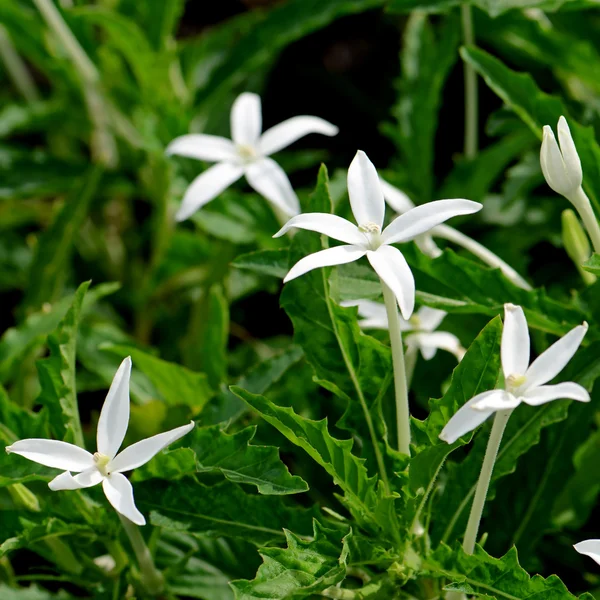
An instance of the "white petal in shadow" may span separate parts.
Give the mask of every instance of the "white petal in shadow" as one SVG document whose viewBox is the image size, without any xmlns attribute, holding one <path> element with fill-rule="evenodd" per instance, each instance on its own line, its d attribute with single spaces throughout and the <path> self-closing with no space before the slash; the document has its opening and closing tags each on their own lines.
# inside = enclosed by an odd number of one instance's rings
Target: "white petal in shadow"
<svg viewBox="0 0 600 600">
<path fill-rule="evenodd" d="M 324 234 L 331 238 L 353 245 L 359 245 L 366 244 L 366 239 L 364 234 L 359 231 L 357 226 L 343 218 L 338 216 L 326 213 L 305 213 L 291 218 L 273 237 L 281 237 L 291 229 L 296 228 L 313 231 Z"/>
<path fill-rule="evenodd" d="M 15 442 L 6 448 L 7 453 L 12 453 L 17 454 L 32 461 L 49 467 L 61 469 L 69 471 L 80 472 L 94 465 L 93 459 L 93 455 L 84 449 L 69 443 L 61 441 L 35 438 L 31 438 Z"/>
<path fill-rule="evenodd" d="M 529 365 L 530 353 L 530 337 L 527 323 L 522 307 L 508 303 L 503 306 L 505 311 L 503 329 L 501 341 L 501 359 L 502 367 L 505 378 L 507 378 L 511 375 L 524 375 Z"/>
<path fill-rule="evenodd" d="M 280 123 L 272 127 L 263 133 L 258 142 L 258 149 L 263 155 L 267 156 L 276 152 L 290 145 L 299 139 L 312 133 L 322 134 L 329 136 L 333 136 L 337 134 L 339 130 L 336 126 L 318 117 L 312 116 L 296 116 Z"/>
<path fill-rule="evenodd" d="M 49 488 L 54 491 L 80 489 L 90 487 L 98 484 L 102 481 L 103 476 L 95 466 L 80 473 L 74 477 L 68 471 L 60 474 L 48 483 Z"/>
<path fill-rule="evenodd" d="M 461 344 L 459 339 L 454 335 L 448 332 L 438 331 L 440 332 L 430 332 L 415 334 L 418 338 L 418 344 L 424 359 L 429 360 L 434 357 L 438 349 L 444 350 L 453 354 L 460 361 L 464 353 L 464 349 Z"/>
<path fill-rule="evenodd" d="M 236 148 L 232 141 L 224 137 L 202 134 L 187 134 L 179 137 L 170 142 L 165 151 L 167 155 L 176 155 L 213 162 L 226 161 L 234 161 L 237 157 L 237 153 Z"/>
<path fill-rule="evenodd" d="M 288 282 L 314 269 L 318 268 L 344 264 L 357 260 L 368 252 L 363 248 L 358 246 L 348 245 L 344 245 L 326 249 L 309 255 L 296 263 L 290 270 L 284 279 L 284 283 Z"/>
<path fill-rule="evenodd" d="M 561 154 L 565 163 L 570 181 L 573 187 L 577 187 L 581 186 L 583 176 L 581 162 L 572 137 L 570 131 L 568 124 L 563 115 L 559 119 L 557 128 Z"/>
<path fill-rule="evenodd" d="M 115 510 L 136 524 L 142 526 L 146 524 L 145 518 L 135 505 L 132 486 L 125 476 L 120 473 L 113 473 L 105 478 L 102 483 L 104 492 L 108 500 Z"/>
<path fill-rule="evenodd" d="M 291 185 L 287 176 L 283 170 L 276 162 L 269 158 L 263 158 L 247 165 L 245 171 L 246 178 L 250 186 L 279 209 L 289 216 L 296 216 L 300 211 L 300 206 L 299 201 Z"/>
<path fill-rule="evenodd" d="M 405 242 L 409 241 L 451 218 L 456 216 L 473 214 L 479 211 L 483 206 L 479 203 L 463 199 L 447 199 L 427 203 L 416 207 L 398 217 L 387 226 L 382 235 L 384 243 L 388 244 Z"/>
<path fill-rule="evenodd" d="M 565 195 L 572 191 L 572 187 L 568 175 L 566 166 L 552 130 L 550 126 L 547 125 L 543 127 L 543 136 L 540 154 L 540 162 L 541 168 L 547 183 L 555 192 L 560 194 Z"/>
<path fill-rule="evenodd" d="M 175 217 L 177 221 L 182 221 L 188 218 L 195 212 L 212 200 L 243 175 L 244 171 L 243 167 L 227 162 L 222 162 L 211 167 L 196 177 L 188 187 L 186 191 L 181 205 Z"/>
<path fill-rule="evenodd" d="M 471 405 L 497 393 L 501 390 L 491 390 L 477 395 L 460 408 L 452 417 L 448 422 L 442 431 L 439 437 L 444 441 L 451 444 L 464 435 L 475 429 L 491 416 L 496 411 L 492 410 L 474 410 Z"/>
<path fill-rule="evenodd" d="M 521 403 L 521 399 L 516 397 L 512 394 L 503 390 L 496 390 L 497 394 L 491 395 L 476 402 L 471 405 L 474 410 L 479 411 L 487 411 L 492 410 L 497 411 L 516 408 Z"/>
<path fill-rule="evenodd" d="M 587 322 L 582 325 L 577 326 L 570 331 L 546 350 L 531 364 L 526 373 L 526 382 L 527 390 L 544 384 L 551 380 L 561 372 L 574 355 L 579 347 L 587 331 L 588 327 Z"/>
<path fill-rule="evenodd" d="M 381 187 L 386 203 L 398 214 L 402 214 L 415 207 L 415 205 L 407 195 L 402 191 L 388 183 L 384 180 L 380 178 Z"/>
<path fill-rule="evenodd" d="M 102 408 L 97 427 L 97 446 L 98 452 L 112 458 L 116 455 L 124 439 L 128 426 L 130 411 L 130 405 L 129 386 L 132 362 L 130 357 L 126 357 L 120 365 L 114 377 Z"/>
<path fill-rule="evenodd" d="M 258 143 L 262 127 L 261 99 L 257 94 L 246 92 L 236 98 L 232 107 L 231 114 L 231 135 L 234 143 L 238 145 L 255 147 Z"/>
<path fill-rule="evenodd" d="M 107 465 L 107 469 L 111 472 L 122 472 L 131 470 L 140 466 L 151 460 L 156 454 L 169 445 L 185 435 L 195 426 L 193 421 L 185 425 L 140 441 L 126 448 Z"/>
<path fill-rule="evenodd" d="M 436 329 L 447 315 L 445 311 L 426 306 L 422 306 L 416 313 L 418 318 L 419 328 L 424 331 L 431 332 Z"/>
<path fill-rule="evenodd" d="M 378 275 L 393 292 L 399 305 L 402 316 L 405 320 L 409 320 L 414 309 L 415 299 L 415 285 L 414 278 L 406 260 L 402 254 L 398 249 L 391 246 L 382 246 L 375 252 L 370 251 L 367 255 L 369 261 Z"/>
<path fill-rule="evenodd" d="M 554 385 L 544 385 L 533 388 L 525 392 L 522 398 L 523 402 L 533 406 L 541 405 L 550 401 L 562 399 L 568 399 L 586 402 L 590 402 L 590 396 L 586 389 L 580 385 L 573 382 L 565 382 Z"/>
<path fill-rule="evenodd" d="M 581 554 L 588 556 L 593 559 L 596 563 L 600 564 L 600 539 L 590 539 L 578 543 L 573 546 L 576 551 Z"/>
<path fill-rule="evenodd" d="M 382 229 L 385 210 L 385 204 L 378 174 L 372 163 L 364 152 L 358 151 L 349 168 L 347 178 L 348 193 L 353 214 L 358 226 L 373 224 Z"/>
</svg>

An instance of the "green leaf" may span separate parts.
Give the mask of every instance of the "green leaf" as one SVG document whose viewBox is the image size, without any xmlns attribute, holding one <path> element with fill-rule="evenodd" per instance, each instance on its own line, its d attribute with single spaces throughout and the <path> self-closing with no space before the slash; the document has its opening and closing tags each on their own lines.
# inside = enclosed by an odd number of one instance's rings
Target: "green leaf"
<svg viewBox="0 0 600 600">
<path fill-rule="evenodd" d="M 171 407 L 184 405 L 192 409 L 194 413 L 199 413 L 214 393 L 208 383 L 207 376 L 203 373 L 197 373 L 175 363 L 168 362 L 132 346 L 113 345 L 105 349 L 122 358 L 131 356 L 134 370 L 139 369 L 145 374 L 156 389 L 166 404 Z"/>
<path fill-rule="evenodd" d="M 80 233 L 84 221 L 88 214 L 89 206 L 98 188 L 102 172 L 100 168 L 93 168 L 87 175 L 83 177 L 66 199 L 63 206 L 50 226 L 39 238 L 29 273 L 29 282 L 24 302 L 27 307 L 36 309 L 41 307 L 43 303 L 56 301 L 61 296 L 61 288 L 65 281 L 65 275 L 69 273 L 69 262 L 75 242 Z"/>
<path fill-rule="evenodd" d="M 363 459 L 358 458 L 352 454 L 353 439 L 341 440 L 332 437 L 329 433 L 326 419 L 316 421 L 305 418 L 295 413 L 292 408 L 277 406 L 263 396 L 251 393 L 239 387 L 232 386 L 232 391 L 246 402 L 291 442 L 301 448 L 332 477 L 335 484 L 339 486 L 344 493 L 343 503 L 347 506 L 359 523 L 370 528 L 380 529 L 385 536 L 397 537 L 397 528 L 395 498 L 384 493 L 375 476 L 369 478 Z"/>
<path fill-rule="evenodd" d="M 278 449 L 270 446 L 259 446 L 250 444 L 256 432 L 256 427 L 249 427 L 230 435 L 224 432 L 219 425 L 208 427 L 196 427 L 181 443 L 186 447 L 158 455 L 153 461 L 135 471 L 133 480 L 142 480 L 154 477 L 165 478 L 164 473 L 173 473 L 179 467 L 178 475 L 195 471 L 200 473 L 219 472 L 232 482 L 254 485 L 261 494 L 272 495 L 292 494 L 307 491 L 309 486 L 300 477 L 292 476 L 284 464 L 280 459 Z"/>
<path fill-rule="evenodd" d="M 201 366 L 207 377 L 209 385 L 213 388 L 217 388 L 220 384 L 226 380 L 227 368 L 227 358 L 226 354 L 229 334 L 229 307 L 226 299 L 220 287 L 213 286 L 209 291 L 206 301 L 207 305 L 204 315 L 205 322 L 202 338 L 199 342 L 200 346 Z"/>
<path fill-rule="evenodd" d="M 348 536 L 344 532 L 326 529 L 315 521 L 313 539 L 309 541 L 303 540 L 292 532 L 286 531 L 287 548 L 262 548 L 260 552 L 264 562 L 259 568 L 255 579 L 251 581 L 239 580 L 231 582 L 237 600 L 257 600 L 262 599 L 277 600 L 309 598 L 342 581 L 346 575 L 346 563 L 348 552 Z"/>
<path fill-rule="evenodd" d="M 597 276 L 600 276 L 600 255 L 593 253 L 591 257 L 586 261 L 582 265 L 585 270 Z"/>
<path fill-rule="evenodd" d="M 230 264 L 236 268 L 249 270 L 260 274 L 264 274 L 283 279 L 289 270 L 289 253 L 287 249 L 279 249 L 275 250 L 259 250 L 240 255 Z"/>
<path fill-rule="evenodd" d="M 0 584 L 0 596 L 5 600 L 69 600 L 73 597 L 68 593 L 62 590 L 55 594 L 34 585 L 24 588 L 14 588 L 4 584 Z"/>
<path fill-rule="evenodd" d="M 236 537 L 258 545 L 283 541 L 285 537 L 283 527 L 288 528 L 302 535 L 310 535 L 312 519 L 318 516 L 315 509 L 294 508 L 282 496 L 269 496 L 246 494 L 240 486 L 228 481 L 208 487 L 201 484 L 188 476 L 178 481 L 176 485 L 157 479 L 137 484 L 135 488 L 136 503 L 142 512 L 150 512 L 152 525 L 193 533 L 205 533 L 214 536 Z"/>
<path fill-rule="evenodd" d="M 576 596 L 570 594 L 565 586 L 555 574 L 545 579 L 538 575 L 531 577 L 519 565 L 516 549 L 512 548 L 506 555 L 499 559 L 491 557 L 478 545 L 473 555 L 468 555 L 458 546 L 454 549 L 442 544 L 434 553 L 428 556 L 423 566 L 425 572 L 436 578 L 447 578 L 454 583 L 467 584 L 477 593 L 501 600 L 518 600 L 537 597 L 547 600 L 576 600 Z"/>
<path fill-rule="evenodd" d="M 554 130 L 561 114 L 566 117 L 582 164 L 584 175 L 583 185 L 597 210 L 600 210 L 600 201 L 598 195 L 600 188 L 600 147 L 596 141 L 593 128 L 580 126 L 569 114 L 559 98 L 543 93 L 529 74 L 516 72 L 508 68 L 499 60 L 478 48 L 469 47 L 461 49 L 461 55 L 484 79 L 490 88 L 512 109 L 541 141 L 543 125 L 550 125 Z"/>
<path fill-rule="evenodd" d="M 38 401 L 48 409 L 50 425 L 52 430 L 58 439 L 71 442 L 84 448 L 84 443 L 77 400 L 76 385 L 76 340 L 84 298 L 91 282 L 85 282 L 79 286 L 75 294 L 72 305 L 54 332 L 48 336 L 48 344 L 51 356 L 36 363 L 40 380 L 41 392 Z"/>
</svg>

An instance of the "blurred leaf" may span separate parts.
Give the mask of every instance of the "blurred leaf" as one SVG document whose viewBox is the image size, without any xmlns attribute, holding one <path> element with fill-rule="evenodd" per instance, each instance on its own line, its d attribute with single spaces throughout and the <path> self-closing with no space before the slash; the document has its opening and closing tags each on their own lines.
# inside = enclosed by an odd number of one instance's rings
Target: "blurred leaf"
<svg viewBox="0 0 600 600">
<path fill-rule="evenodd" d="M 205 372 L 209 385 L 213 388 L 217 388 L 219 384 L 226 380 L 227 370 L 227 359 L 226 355 L 229 335 L 229 307 L 227 301 L 220 287 L 212 286 L 206 299 L 206 310 L 204 316 L 203 338 L 198 341 L 200 348 L 202 370 Z"/>
<path fill-rule="evenodd" d="M 593 253 L 591 257 L 586 261 L 582 265 L 585 270 L 597 276 L 600 276 L 600 255 Z"/>
<path fill-rule="evenodd" d="M 86 282 L 80 285 L 75 295 L 71 306 L 55 331 L 48 336 L 49 357 L 37 362 L 37 367 L 40 380 L 41 390 L 38 402 L 47 407 L 51 429 L 58 439 L 70 442 L 84 448 L 83 432 L 79 416 L 76 387 L 76 340 L 84 298 L 91 282 Z"/>
<path fill-rule="evenodd" d="M 306 542 L 291 532 L 286 531 L 287 548 L 261 548 L 260 552 L 264 562 L 259 568 L 255 579 L 251 581 L 238 580 L 231 582 L 237 600 L 254 600 L 258 598 L 268 598 L 273 600 L 298 599 L 309 598 L 342 581 L 346 576 L 346 561 L 348 553 L 347 538 L 343 532 L 326 529 L 315 521 L 313 539 Z"/>
<path fill-rule="evenodd" d="M 471 0 L 469 3 L 487 12 L 490 16 L 495 17 L 505 12 L 512 10 L 522 10 L 532 8 L 536 8 L 548 11 L 554 11 L 558 10 L 563 6 L 568 6 L 575 3 L 580 8 L 591 7 L 595 5 L 594 0 Z M 435 12 L 446 11 L 451 8 L 463 4 L 463 0 L 390 0 L 389 10 L 393 12 L 407 12 L 416 9 L 425 10 Z"/>
<path fill-rule="evenodd" d="M 264 274 L 283 279 L 289 270 L 289 251 L 286 249 L 278 249 L 276 250 L 259 250 L 240 255 L 231 263 L 232 266 L 241 269 L 246 269 L 260 274 Z"/>
<path fill-rule="evenodd" d="M 299 477 L 292 476 L 284 464 L 280 459 L 278 449 L 270 446 L 259 446 L 250 444 L 256 432 L 256 427 L 249 427 L 230 435 L 224 432 L 219 425 L 208 427 L 197 427 L 188 434 L 180 444 L 186 447 L 157 455 L 153 461 L 136 470 L 133 479 L 137 481 L 153 478 L 167 478 L 164 474 L 169 472 L 169 479 L 175 473 L 179 475 L 192 472 L 204 473 L 219 472 L 232 482 L 254 485 L 261 494 L 272 495 L 292 494 L 307 491 L 309 486 Z"/>
</svg>

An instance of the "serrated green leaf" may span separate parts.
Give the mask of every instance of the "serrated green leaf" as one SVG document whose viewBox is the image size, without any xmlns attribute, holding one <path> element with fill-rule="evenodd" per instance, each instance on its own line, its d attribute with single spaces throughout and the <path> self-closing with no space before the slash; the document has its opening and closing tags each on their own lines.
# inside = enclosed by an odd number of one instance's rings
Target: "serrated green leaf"
<svg viewBox="0 0 600 600">
<path fill-rule="evenodd" d="M 142 481 L 154 477 L 168 479 L 175 473 L 179 475 L 192 472 L 204 473 L 219 472 L 232 482 L 254 485 L 261 494 L 272 495 L 292 494 L 307 491 L 309 486 L 299 477 L 292 476 L 285 465 L 281 462 L 277 448 L 250 444 L 256 432 L 256 427 L 249 427 L 229 435 L 218 425 L 208 427 L 197 427 L 188 434 L 183 442 L 186 447 L 158 455 L 153 461 L 136 470 L 133 479 Z"/>
<path fill-rule="evenodd" d="M 360 524 L 372 528 L 380 529 L 383 534 L 393 538 L 398 535 L 395 511 L 395 498 L 384 493 L 375 476 L 369 477 L 363 459 L 358 458 L 352 454 L 353 441 L 333 438 L 328 432 L 327 419 L 314 421 L 296 414 L 292 408 L 277 406 L 263 396 L 251 393 L 239 387 L 232 386 L 232 391 L 246 402 L 290 441 L 301 448 L 330 475 L 345 494 L 343 501 Z"/>
<path fill-rule="evenodd" d="M 343 531 L 326 529 L 315 521 L 313 539 L 308 541 L 303 540 L 293 533 L 286 530 L 287 548 L 262 548 L 260 552 L 264 562 L 259 568 L 255 579 L 251 581 L 239 580 L 231 582 L 237 600 L 270 600 L 301 599 L 309 598 L 342 581 L 346 575 L 346 562 L 348 551 L 348 535 Z"/>
<path fill-rule="evenodd" d="M 51 429 L 58 439 L 71 442 L 84 448 L 84 442 L 78 407 L 75 377 L 76 373 L 76 340 L 84 298 L 91 282 L 85 282 L 79 286 L 74 296 L 73 303 L 53 334 L 48 335 L 48 344 L 51 356 L 36 363 L 40 380 L 41 392 L 38 400 L 40 404 L 47 407 Z"/>
</svg>

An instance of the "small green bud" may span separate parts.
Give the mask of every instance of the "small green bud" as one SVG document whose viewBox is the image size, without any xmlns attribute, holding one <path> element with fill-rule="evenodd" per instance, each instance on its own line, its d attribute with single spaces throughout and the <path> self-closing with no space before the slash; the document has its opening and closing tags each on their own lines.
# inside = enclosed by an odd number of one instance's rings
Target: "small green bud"
<svg viewBox="0 0 600 600">
<path fill-rule="evenodd" d="M 34 512 L 40 512 L 41 508 L 37 497 L 24 485 L 20 483 L 12 484 L 7 488 L 15 505 L 26 510 Z"/>
<path fill-rule="evenodd" d="M 575 265 L 586 284 L 590 285 L 596 281 L 595 275 L 584 270 L 581 265 L 591 256 L 591 247 L 588 237 L 581 224 L 577 216 L 573 210 L 567 209 L 562 212 L 561 220 L 562 222 L 562 234 L 564 246 L 567 253 Z"/>
</svg>

